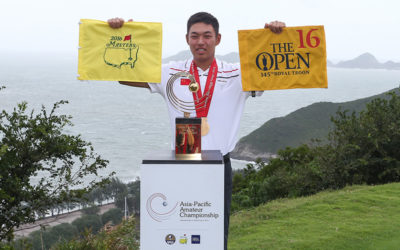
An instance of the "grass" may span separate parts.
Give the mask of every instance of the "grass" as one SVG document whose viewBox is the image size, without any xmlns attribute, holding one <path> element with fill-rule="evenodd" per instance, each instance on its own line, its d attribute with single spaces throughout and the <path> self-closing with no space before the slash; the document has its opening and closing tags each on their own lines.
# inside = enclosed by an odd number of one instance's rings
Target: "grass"
<svg viewBox="0 0 400 250">
<path fill-rule="evenodd" d="M 247 249 L 400 249 L 400 183 L 375 186 L 353 186 L 337 191 L 328 191 L 304 198 L 277 200 L 250 210 L 241 211 L 231 216 L 231 222 L 228 246 L 230 250 L 238 249 L 242 250 Z"/>
</svg>

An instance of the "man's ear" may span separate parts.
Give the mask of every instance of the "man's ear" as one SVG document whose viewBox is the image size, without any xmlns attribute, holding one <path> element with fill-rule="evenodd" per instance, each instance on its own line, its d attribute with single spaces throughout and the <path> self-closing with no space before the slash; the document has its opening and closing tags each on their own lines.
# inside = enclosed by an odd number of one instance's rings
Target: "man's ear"
<svg viewBox="0 0 400 250">
<path fill-rule="evenodd" d="M 189 37 L 187 33 L 186 35 L 186 41 L 188 45 L 189 43 Z"/>
<path fill-rule="evenodd" d="M 220 32 L 217 36 L 216 41 L 216 45 L 220 45 L 219 44 L 221 41 L 221 36 Z"/>
</svg>

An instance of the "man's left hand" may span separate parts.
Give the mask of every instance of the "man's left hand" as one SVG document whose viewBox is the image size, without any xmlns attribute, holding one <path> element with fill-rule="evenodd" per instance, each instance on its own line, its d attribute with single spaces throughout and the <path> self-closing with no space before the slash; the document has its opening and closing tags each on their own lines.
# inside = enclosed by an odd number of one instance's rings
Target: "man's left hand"
<svg viewBox="0 0 400 250">
<path fill-rule="evenodd" d="M 264 28 L 268 29 L 268 28 L 273 32 L 277 34 L 281 33 L 286 26 L 284 22 L 276 21 L 272 21 L 274 22 L 266 23 L 264 27 Z"/>
</svg>

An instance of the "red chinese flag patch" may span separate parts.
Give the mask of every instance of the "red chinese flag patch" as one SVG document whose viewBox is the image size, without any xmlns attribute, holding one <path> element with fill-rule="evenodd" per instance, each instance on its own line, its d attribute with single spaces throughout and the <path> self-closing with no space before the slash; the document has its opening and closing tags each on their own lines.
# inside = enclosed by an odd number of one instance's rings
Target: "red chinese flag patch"
<svg viewBox="0 0 400 250">
<path fill-rule="evenodd" d="M 190 79 L 186 78 L 181 78 L 181 85 L 189 85 L 191 81 Z"/>
</svg>

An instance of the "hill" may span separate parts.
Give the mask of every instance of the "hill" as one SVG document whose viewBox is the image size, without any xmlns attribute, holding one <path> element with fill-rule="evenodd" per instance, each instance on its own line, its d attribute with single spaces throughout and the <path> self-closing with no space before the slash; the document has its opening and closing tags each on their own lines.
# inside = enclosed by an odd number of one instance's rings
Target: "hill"
<svg viewBox="0 0 400 250">
<path fill-rule="evenodd" d="M 259 128 L 255 130 L 246 136 L 241 138 L 232 152 L 231 157 L 235 159 L 249 160 L 253 161 L 257 158 L 267 159 L 275 155 L 278 150 L 289 146 L 294 147 L 310 142 L 313 139 L 323 139 L 327 136 L 332 125 L 330 118 L 335 115 L 336 111 L 339 109 L 359 112 L 364 109 L 367 103 L 376 98 L 388 98 L 384 92 L 383 94 L 348 102 L 340 103 L 322 102 L 313 104 L 295 111 L 284 117 L 274 118 L 266 122 Z"/>
<path fill-rule="evenodd" d="M 391 61 L 388 61 L 384 63 L 380 63 L 372 54 L 368 53 L 365 53 L 351 60 L 343 61 L 340 62 L 336 64 L 332 64 L 332 62 L 329 66 L 331 67 L 348 68 L 372 69 L 382 69 L 399 70 L 400 68 L 400 63 L 396 63 Z"/>
<path fill-rule="evenodd" d="M 287 199 L 277 200 L 250 210 L 239 212 L 231 216 L 231 224 L 229 234 L 229 250 L 238 249 L 242 250 L 249 249 L 399 249 L 400 243 L 400 182 L 377 186 L 356 186 L 348 187 L 342 190 L 322 192 L 312 196 L 294 199 Z"/>
<path fill-rule="evenodd" d="M 177 61 L 184 60 L 192 58 L 192 54 L 191 54 L 190 50 L 184 50 L 174 55 L 163 59 L 162 61 L 163 63 L 167 63 L 171 61 Z M 225 55 L 216 55 L 216 58 L 229 63 L 238 63 L 239 61 L 239 54 L 236 52 L 232 52 Z"/>
<path fill-rule="evenodd" d="M 327 67 L 346 68 L 372 69 L 383 69 L 396 70 L 400 70 L 400 63 L 389 61 L 382 63 L 378 62 L 374 55 L 369 53 L 365 53 L 355 58 L 350 60 L 341 61 L 336 64 L 332 63 L 331 61 L 327 60 Z M 177 54 L 163 59 L 163 63 L 166 63 L 170 61 L 177 61 L 184 60 L 188 59 L 192 57 L 190 50 L 186 50 L 178 53 Z M 239 63 L 239 54 L 236 52 L 232 52 L 225 55 L 216 55 L 216 58 L 231 63 Z"/>
</svg>

